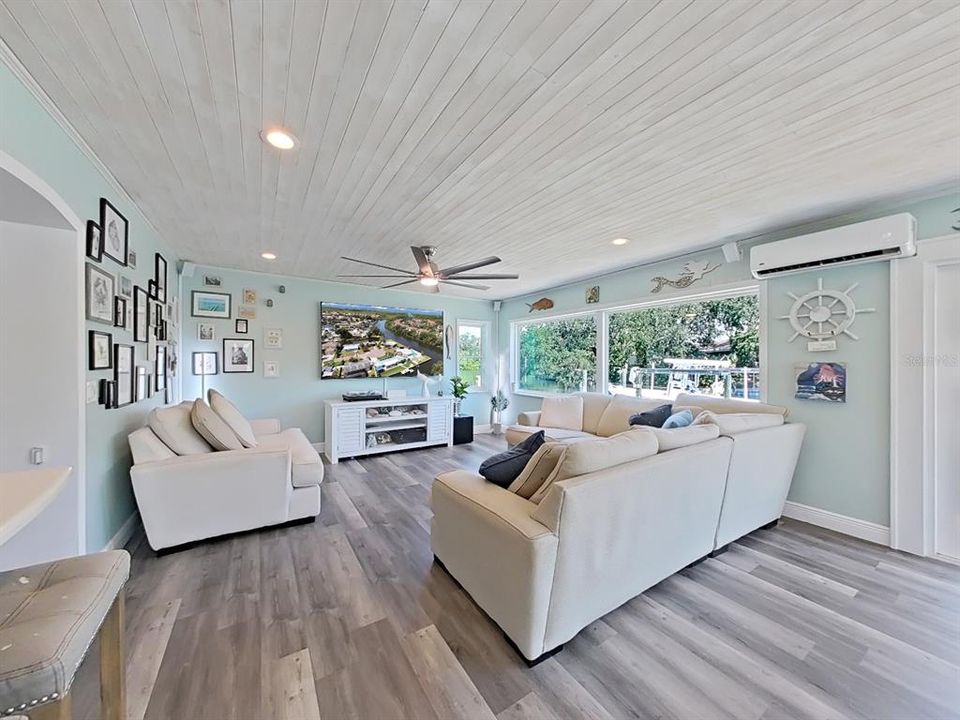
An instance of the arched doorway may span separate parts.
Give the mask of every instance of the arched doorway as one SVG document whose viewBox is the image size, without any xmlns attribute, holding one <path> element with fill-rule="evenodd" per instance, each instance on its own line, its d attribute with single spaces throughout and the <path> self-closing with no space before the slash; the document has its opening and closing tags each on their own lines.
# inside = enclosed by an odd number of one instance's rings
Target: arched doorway
<svg viewBox="0 0 960 720">
<path fill-rule="evenodd" d="M 85 326 L 83 300 L 84 223 L 46 183 L 6 153 L 0 152 L 0 471 L 35 468 L 31 448 L 42 448 L 44 466 L 70 466 L 74 469 L 63 491 L 40 515 L 0 548 L 0 570 L 85 552 L 84 464 L 85 460 Z"/>
</svg>

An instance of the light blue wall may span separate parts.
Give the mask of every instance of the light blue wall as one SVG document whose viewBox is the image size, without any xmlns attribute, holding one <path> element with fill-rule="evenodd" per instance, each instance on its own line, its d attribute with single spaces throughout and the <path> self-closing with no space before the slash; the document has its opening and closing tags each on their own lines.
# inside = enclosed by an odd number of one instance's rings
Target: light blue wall
<svg viewBox="0 0 960 720">
<path fill-rule="evenodd" d="M 175 256 L 150 227 L 138 210 L 114 189 L 58 124 L 5 65 L 0 64 L 0 149 L 17 160 L 46 182 L 82 220 L 99 216 L 99 197 L 107 197 L 129 219 L 130 247 L 138 254 L 138 267 L 134 270 L 123 268 L 105 257 L 102 264 L 110 273 L 128 275 L 134 283 L 144 286 L 153 274 L 154 252 L 161 251 L 169 262 L 171 288 L 174 283 Z M 87 550 L 100 551 L 128 518 L 135 508 L 129 478 L 130 455 L 126 439 L 128 433 L 143 424 L 147 412 L 161 401 L 155 398 L 118 409 L 108 410 L 97 404 L 86 405 L 86 512 Z M 130 333 L 96 323 L 88 323 L 88 329 L 113 331 L 115 341 L 131 343 Z M 146 344 L 135 343 L 137 364 L 146 364 Z M 112 376 L 109 371 L 87 373 L 88 380 Z"/>
<path fill-rule="evenodd" d="M 807 437 L 790 493 L 790 500 L 883 525 L 889 525 L 890 332 L 889 263 L 874 263 L 782 277 L 767 281 L 767 401 L 789 407 L 791 419 L 808 425 Z M 775 318 L 787 313 L 791 303 L 785 292 L 799 294 L 816 287 L 817 277 L 823 277 L 826 287 L 845 289 L 855 282 L 861 283 L 852 295 L 859 306 L 877 308 L 875 313 L 860 315 L 852 329 L 861 339 L 840 338 L 837 352 L 809 353 L 801 340 L 789 343 L 789 323 Z M 639 302 L 650 299 L 651 277 L 658 275 L 674 276 L 687 257 L 623 271 L 504 302 L 501 314 L 500 346 L 505 360 L 509 359 L 510 321 L 530 317 L 527 304 L 541 297 L 550 297 L 556 303 L 550 314 L 591 309 L 583 300 L 586 287 L 599 284 L 602 304 Z M 960 206 L 960 196 L 953 195 L 915 203 L 882 206 L 771 232 L 750 241 L 752 245 L 901 212 L 910 212 L 918 219 L 918 238 L 932 238 L 951 232 L 950 224 L 960 219 L 950 211 Z M 794 365 L 815 360 L 848 363 L 848 403 L 841 405 L 794 400 Z M 722 267 L 694 286 L 697 291 L 750 279 L 747 261 Z M 507 419 L 513 419 L 518 411 L 539 409 L 540 399 L 513 395 Z M 718 250 L 695 255 L 696 259 L 720 259 Z"/>
<path fill-rule="evenodd" d="M 470 300 L 435 294 L 383 289 L 349 284 L 200 267 L 191 278 L 183 278 L 183 397 L 192 398 L 201 395 L 201 378 L 191 374 L 191 358 L 194 351 L 216 351 L 222 360 L 222 339 L 230 337 L 248 337 L 255 342 L 255 372 L 251 374 L 222 374 L 207 378 L 207 388 L 216 388 L 235 401 L 244 413 L 256 417 L 279 417 L 284 427 L 299 426 L 313 442 L 323 441 L 323 401 L 340 397 L 346 391 L 381 390 L 383 380 L 319 380 L 319 301 L 379 304 L 444 310 L 444 323 L 455 327 L 457 319 L 488 320 L 492 319 L 492 304 L 488 301 Z M 207 289 L 231 293 L 234 317 L 228 321 L 190 317 L 190 291 Z M 249 331 L 246 336 L 235 334 L 235 321 L 245 287 L 257 291 L 256 319 L 249 320 Z M 462 413 L 476 416 L 476 424 L 487 424 L 489 393 L 475 393 L 464 399 Z M 265 350 L 263 343 L 264 328 L 282 328 L 283 349 Z M 406 389 L 409 394 L 419 393 L 421 385 L 415 378 L 387 379 L 387 388 Z M 198 322 L 213 323 L 216 328 L 216 341 L 197 341 Z M 279 361 L 280 378 L 263 378 L 263 360 Z M 202 281 L 205 274 L 220 276 L 222 288 L 205 288 Z M 444 360 L 445 379 L 454 375 L 453 360 Z M 265 307 L 266 298 L 273 298 L 274 308 Z M 449 394 L 449 382 L 443 382 L 444 393 Z M 282 284 L 287 290 L 280 295 L 278 287 Z"/>
</svg>

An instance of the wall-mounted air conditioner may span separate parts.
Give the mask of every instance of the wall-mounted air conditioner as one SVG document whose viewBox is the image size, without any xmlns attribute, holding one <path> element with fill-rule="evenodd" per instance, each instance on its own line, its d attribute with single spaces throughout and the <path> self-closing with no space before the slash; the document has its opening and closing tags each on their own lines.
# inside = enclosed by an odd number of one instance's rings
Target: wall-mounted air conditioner
<svg viewBox="0 0 960 720">
<path fill-rule="evenodd" d="M 916 219 L 907 212 L 874 220 L 863 222 L 756 246 L 751 249 L 750 256 L 751 272 L 755 278 L 762 279 L 827 267 L 893 259 L 915 255 Z"/>
</svg>

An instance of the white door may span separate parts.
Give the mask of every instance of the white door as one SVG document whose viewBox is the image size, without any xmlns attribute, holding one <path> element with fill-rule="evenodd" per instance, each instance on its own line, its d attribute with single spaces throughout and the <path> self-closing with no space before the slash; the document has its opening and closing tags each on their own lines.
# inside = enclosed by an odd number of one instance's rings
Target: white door
<svg viewBox="0 0 960 720">
<path fill-rule="evenodd" d="M 891 281 L 893 318 L 891 372 L 893 403 L 891 410 L 891 546 L 914 553 L 960 561 L 960 318 L 960 234 L 919 242 L 917 257 L 893 263 Z"/>
</svg>

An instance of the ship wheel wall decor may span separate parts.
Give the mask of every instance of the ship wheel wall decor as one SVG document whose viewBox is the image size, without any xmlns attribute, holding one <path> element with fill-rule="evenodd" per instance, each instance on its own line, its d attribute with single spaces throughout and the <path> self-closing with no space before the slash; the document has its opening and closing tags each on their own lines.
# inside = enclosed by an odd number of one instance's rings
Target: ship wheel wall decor
<svg viewBox="0 0 960 720">
<path fill-rule="evenodd" d="M 778 319 L 789 321 L 794 331 L 788 342 L 802 336 L 811 340 L 808 344 L 808 351 L 836 350 L 836 338 L 844 334 L 856 341 L 860 338 L 850 330 L 858 314 L 875 312 L 875 308 L 857 308 L 850 294 L 857 288 L 859 283 L 854 283 L 844 291 L 824 289 L 822 278 L 818 278 L 817 289 L 799 296 L 789 292 L 786 294 L 794 301 L 787 315 L 779 316 Z"/>
</svg>

